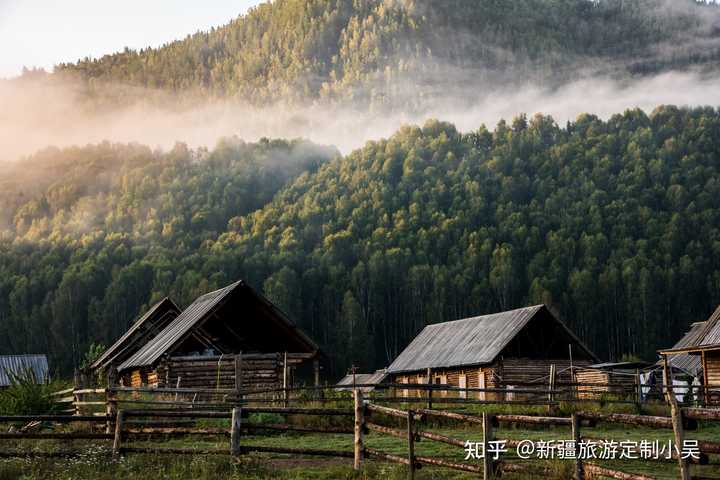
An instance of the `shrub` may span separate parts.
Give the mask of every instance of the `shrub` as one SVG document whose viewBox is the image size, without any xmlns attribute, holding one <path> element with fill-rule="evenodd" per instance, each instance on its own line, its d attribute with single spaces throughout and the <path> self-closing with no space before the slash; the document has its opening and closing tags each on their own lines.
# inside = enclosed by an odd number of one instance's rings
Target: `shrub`
<svg viewBox="0 0 720 480">
<path fill-rule="evenodd" d="M 11 385 L 5 389 L 0 391 L 0 414 L 7 415 L 20 415 L 47 414 L 58 410 L 58 404 L 53 401 L 52 393 L 57 387 L 39 382 L 33 370 L 28 369 L 21 372 L 7 372 L 11 382 Z"/>
</svg>

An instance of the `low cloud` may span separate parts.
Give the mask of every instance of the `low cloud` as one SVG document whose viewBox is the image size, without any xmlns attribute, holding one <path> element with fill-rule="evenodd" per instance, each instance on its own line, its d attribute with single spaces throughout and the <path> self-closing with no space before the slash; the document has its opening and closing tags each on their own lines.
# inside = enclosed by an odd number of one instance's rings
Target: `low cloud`
<svg viewBox="0 0 720 480">
<path fill-rule="evenodd" d="M 76 85 L 45 80 L 29 83 L 16 81 L 0 84 L 0 146 L 0 160 L 14 160 L 50 145 L 61 147 L 99 142 L 105 140 L 116 142 L 136 142 L 166 148 L 179 141 L 195 146 L 213 146 L 220 137 L 235 135 L 247 141 L 254 141 L 262 137 L 305 138 L 318 143 L 336 145 L 344 154 L 368 141 L 389 136 L 404 123 L 421 123 L 429 117 L 454 122 L 463 131 L 477 129 L 482 123 L 492 128 L 500 119 L 510 119 L 521 113 L 533 114 L 538 112 L 551 115 L 560 123 L 574 119 L 581 113 L 589 112 L 604 118 L 637 107 L 649 111 L 664 103 L 682 106 L 720 106 L 720 79 L 700 72 L 686 71 L 622 81 L 609 78 L 585 78 L 551 89 L 528 84 L 504 88 L 493 82 L 469 86 L 465 81 L 461 91 L 434 92 L 420 108 L 378 111 L 359 105 L 326 105 L 254 107 L 228 101 L 207 103 L 200 106 L 180 106 L 171 99 L 149 103 L 135 103 L 123 108 L 95 108 L 84 100 L 84 92 Z"/>
</svg>

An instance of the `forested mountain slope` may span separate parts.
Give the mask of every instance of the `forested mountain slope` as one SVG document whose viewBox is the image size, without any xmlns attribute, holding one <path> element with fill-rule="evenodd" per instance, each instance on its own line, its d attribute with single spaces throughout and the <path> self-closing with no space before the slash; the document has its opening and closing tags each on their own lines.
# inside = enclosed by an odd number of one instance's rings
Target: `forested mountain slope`
<svg viewBox="0 0 720 480">
<path fill-rule="evenodd" d="M 63 149 L 50 148 L 10 166 L 5 165 L 0 175 L 0 352 L 48 352 L 56 365 L 66 370 L 79 362 L 91 341 L 109 342 L 124 332 L 145 306 L 169 294 L 186 302 L 225 280 L 221 265 L 213 266 L 214 273 L 205 278 L 192 270 L 203 242 L 210 241 L 226 230 L 230 219 L 266 206 L 276 192 L 297 176 L 312 172 L 337 154 L 337 150 L 300 141 L 266 140 L 251 144 L 232 138 L 221 140 L 213 150 L 191 150 L 181 143 L 167 153 L 136 144 L 121 145 L 108 143 Z"/>
<path fill-rule="evenodd" d="M 296 143 L 235 144 L 204 153 L 191 153 L 179 147 L 165 154 L 138 147 L 104 145 L 44 153 L 68 161 L 67 172 L 92 172 L 93 158 L 111 158 L 120 150 L 128 161 L 98 192 L 64 179 L 57 184 L 24 183 L 30 193 L 2 197 L 1 212 L 12 211 L 0 248 L 0 299 L 0 348 L 4 351 L 46 351 L 68 368 L 92 341 L 110 342 L 146 304 L 169 293 L 184 306 L 198 294 L 242 278 L 261 288 L 320 342 L 332 361 L 328 374 L 339 374 L 353 361 L 367 369 L 386 365 L 425 324 L 544 301 L 601 356 L 614 359 L 629 353 L 652 358 L 657 347 L 669 346 L 691 321 L 703 320 L 720 300 L 720 112 L 712 108 L 682 109 L 662 106 L 650 115 L 635 109 L 604 121 L 587 114 L 561 128 L 549 117 L 519 118 L 462 134 L 451 125 L 436 121 L 404 127 L 389 139 L 371 142 L 345 157 L 333 157 L 333 151 Z M 274 151 L 298 151 L 301 159 L 294 170 L 259 168 Z"/>
<path fill-rule="evenodd" d="M 591 74 L 640 74 L 695 65 L 715 65 L 720 56 L 720 19 L 717 5 L 695 0 L 480 0 L 277 0 L 260 5 L 228 24 L 160 47 L 120 53 L 58 66 L 57 72 L 74 74 L 88 81 L 88 85 L 127 84 L 166 91 L 199 93 L 211 97 L 232 97 L 258 104 L 287 100 L 323 99 L 361 101 L 376 105 L 399 104 L 405 107 L 425 101 L 425 97 L 452 91 L 472 95 L 479 92 L 462 92 L 463 88 L 476 89 L 481 85 L 532 80 L 549 85 Z"/>
</svg>

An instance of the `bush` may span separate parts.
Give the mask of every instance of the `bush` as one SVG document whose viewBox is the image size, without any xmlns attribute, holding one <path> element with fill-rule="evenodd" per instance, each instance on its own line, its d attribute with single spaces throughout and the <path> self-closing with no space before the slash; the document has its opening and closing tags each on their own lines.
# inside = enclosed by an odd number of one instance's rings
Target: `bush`
<svg viewBox="0 0 720 480">
<path fill-rule="evenodd" d="M 39 382 L 33 370 L 29 369 L 22 372 L 8 372 L 8 376 L 10 377 L 11 385 L 5 389 L 0 391 L 0 414 L 7 415 L 21 415 L 44 414 L 52 413 L 58 410 L 58 404 L 53 401 L 52 392 L 58 387 Z"/>
</svg>

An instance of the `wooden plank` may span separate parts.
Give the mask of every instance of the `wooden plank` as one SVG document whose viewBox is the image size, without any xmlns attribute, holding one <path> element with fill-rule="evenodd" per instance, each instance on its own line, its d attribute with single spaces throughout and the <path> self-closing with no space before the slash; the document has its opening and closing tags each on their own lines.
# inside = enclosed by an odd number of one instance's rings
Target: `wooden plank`
<svg viewBox="0 0 720 480">
<path fill-rule="evenodd" d="M 354 458 L 354 452 L 350 451 L 345 451 L 317 449 L 292 448 L 284 447 L 276 447 L 260 446 L 244 445 L 240 447 L 242 452 L 242 453 L 251 452 L 279 453 L 284 454 L 300 455 L 321 456 L 335 457 Z"/>
<path fill-rule="evenodd" d="M 501 423 L 533 424 L 540 425 L 555 425 L 570 426 L 572 422 L 571 418 L 559 417 L 534 416 L 528 415 L 506 415 L 502 414 L 494 416 L 495 421 Z"/>
<path fill-rule="evenodd" d="M 67 439 L 71 440 L 78 439 L 96 439 L 100 440 L 109 439 L 113 439 L 115 435 L 103 433 L 77 432 L 45 432 L 41 433 L 21 432 L 0 432 L 0 439 Z"/>
<path fill-rule="evenodd" d="M 102 423 L 112 419 L 111 417 L 107 417 L 104 413 L 98 416 L 90 415 L 83 416 L 71 415 L 27 415 L 5 416 L 0 416 L 0 422 L 21 422 L 42 421 L 62 423 L 85 422 L 98 423 Z"/>
<path fill-rule="evenodd" d="M 125 434 L 142 435 L 175 435 L 179 436 L 188 435 L 223 435 L 230 436 L 230 431 L 226 428 L 198 428 L 176 427 L 142 427 L 138 428 L 129 428 L 124 431 Z"/>
<path fill-rule="evenodd" d="M 657 428 L 673 429 L 673 421 L 671 417 L 627 414 L 620 414 L 616 413 L 612 414 L 604 414 L 596 412 L 582 411 L 577 413 L 581 418 L 604 422 L 647 426 Z"/>
<path fill-rule="evenodd" d="M 407 465 L 409 463 L 407 458 L 396 455 L 390 454 L 373 448 L 365 447 L 364 452 L 365 456 L 372 458 L 377 458 L 379 459 L 393 462 Z"/>
<path fill-rule="evenodd" d="M 66 394 L 71 393 L 74 391 L 74 387 L 72 387 L 67 389 L 51 393 L 51 396 L 57 396 L 68 395 Z"/>
<path fill-rule="evenodd" d="M 185 454 L 190 455 L 227 455 L 230 453 L 225 449 L 205 449 L 183 448 L 170 448 L 166 447 L 162 448 L 150 447 L 123 447 L 120 452 L 121 454 L 126 453 L 149 454 L 157 455 L 160 454 L 181 455 Z"/>
<path fill-rule="evenodd" d="M 453 462 L 449 462 L 449 461 L 431 457 L 418 456 L 415 457 L 415 461 L 421 464 L 425 464 L 437 466 L 450 469 L 474 473 L 481 473 L 483 469 L 478 465 L 473 465 Z"/>
<path fill-rule="evenodd" d="M 364 412 L 365 408 L 363 400 L 363 394 L 362 390 L 357 388 L 353 390 L 354 402 L 354 443 L 353 441 L 354 449 L 354 461 L 353 466 L 354 470 L 360 470 L 362 466 L 364 447 L 364 437 L 363 439 L 365 425 Z"/>
<path fill-rule="evenodd" d="M 125 411 L 119 410 L 116 417 L 115 431 L 114 435 L 113 452 L 113 457 L 118 458 L 121 453 L 125 415 Z"/>
<path fill-rule="evenodd" d="M 427 431 L 420 431 L 415 434 L 419 437 L 428 439 L 439 442 L 444 443 L 455 446 L 465 447 L 465 441 L 436 433 Z"/>
<path fill-rule="evenodd" d="M 579 454 L 577 454 L 579 447 L 580 447 L 582 438 L 580 429 L 581 425 L 580 417 L 574 412 L 571 417 L 571 429 L 576 451 L 575 459 L 574 474 L 575 480 L 584 480 L 585 478 L 583 460 Z"/>
<path fill-rule="evenodd" d="M 640 474 L 629 473 L 605 467 L 591 463 L 586 463 L 584 468 L 586 472 L 594 477 L 595 476 L 604 477 L 621 480 L 656 480 L 656 478 Z"/>
<path fill-rule="evenodd" d="M 402 418 L 408 418 L 408 412 L 406 411 L 374 404 L 368 404 L 367 407 L 368 411 L 376 412 L 391 416 Z"/>
<path fill-rule="evenodd" d="M 346 427 L 310 427 L 288 424 L 251 423 L 244 422 L 242 425 L 242 429 L 253 430 L 268 430 L 291 431 L 318 433 L 349 434 L 354 434 L 354 430 Z"/>
<path fill-rule="evenodd" d="M 483 423 L 482 417 L 480 417 L 453 412 L 438 410 L 423 409 L 419 409 L 415 411 L 422 415 L 433 416 L 447 418 L 463 422 L 474 423 L 472 424 L 482 425 Z"/>
<path fill-rule="evenodd" d="M 492 417 L 486 412 L 482 412 L 483 432 L 483 480 L 490 480 L 495 477 L 494 473 L 493 460 L 488 453 L 490 450 L 489 446 L 491 441 L 493 440 L 493 436 Z"/>
<path fill-rule="evenodd" d="M 241 429 L 242 415 L 242 407 L 236 407 L 232 409 L 231 430 L 231 445 L 230 452 L 233 457 L 239 457 L 241 453 L 240 446 Z"/>
<path fill-rule="evenodd" d="M 414 415 L 412 410 L 407 411 L 407 432 L 408 454 L 408 480 L 415 480 L 415 450 L 414 448 L 415 436 Z"/>
</svg>

